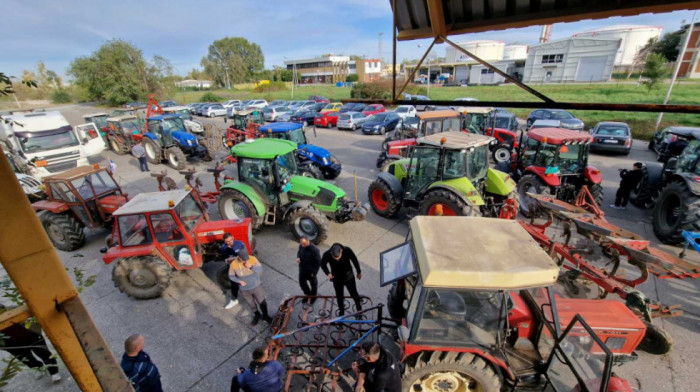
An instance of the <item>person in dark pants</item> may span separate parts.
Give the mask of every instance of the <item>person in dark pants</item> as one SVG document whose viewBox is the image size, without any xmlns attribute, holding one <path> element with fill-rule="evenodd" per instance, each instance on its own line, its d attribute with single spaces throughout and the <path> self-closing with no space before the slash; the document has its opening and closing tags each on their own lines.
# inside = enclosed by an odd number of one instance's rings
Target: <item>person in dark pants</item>
<svg viewBox="0 0 700 392">
<path fill-rule="evenodd" d="M 302 290 L 305 295 L 314 297 L 317 296 L 317 289 L 318 285 L 317 274 L 321 264 L 321 257 L 319 249 L 315 245 L 310 242 L 309 238 L 304 236 L 300 239 L 300 243 L 297 254 L 296 263 L 299 264 L 299 283 Z M 313 304 L 315 302 L 316 298 L 311 298 L 309 303 Z"/>
<path fill-rule="evenodd" d="M 160 377 L 158 369 L 144 350 L 143 352 L 144 342 L 144 337 L 138 334 L 135 334 L 128 337 L 124 343 L 125 351 L 122 357 L 121 364 L 122 369 L 134 388 L 135 392 L 163 392 Z"/>
<path fill-rule="evenodd" d="M 357 379 L 355 386 L 355 391 L 359 392 L 363 390 L 366 392 L 399 392 L 402 390 L 401 383 L 401 373 L 399 365 L 392 355 L 381 347 L 378 343 L 369 342 L 362 345 L 361 353 L 364 363 L 353 362 L 352 368 L 356 375 Z"/>
<path fill-rule="evenodd" d="M 234 259 L 239 258 L 243 261 L 249 261 L 249 256 L 245 244 L 241 241 L 237 241 L 230 232 L 229 233 L 224 234 L 224 243 L 220 249 L 220 254 L 224 257 L 227 264 L 230 265 Z M 230 309 L 236 306 L 238 303 L 237 299 L 240 287 L 239 284 L 229 279 L 231 286 L 231 297 L 229 301 L 225 306 L 225 309 Z"/>
<path fill-rule="evenodd" d="M 132 149 L 132 155 L 138 159 L 141 172 L 150 171 L 147 164 L 147 158 L 145 149 L 143 146 L 142 141 L 139 141 Z"/>
<path fill-rule="evenodd" d="M 642 179 L 643 175 L 642 169 L 644 164 L 640 162 L 636 162 L 633 166 L 633 170 L 629 171 L 625 169 L 620 170 L 620 175 L 621 179 L 619 187 L 616 194 L 615 204 L 610 205 L 611 208 L 625 210 L 632 190 L 633 190 Z"/>
<path fill-rule="evenodd" d="M 352 249 L 335 242 L 328 251 L 324 252 L 321 262 L 321 267 L 323 271 L 333 283 L 336 295 L 340 316 L 345 315 L 344 298 L 344 289 L 347 288 L 350 295 L 353 299 L 355 303 L 357 312 L 362 310 L 361 299 L 357 291 L 355 277 L 353 274 L 352 265 L 355 269 L 357 279 L 360 280 L 362 276 L 360 266 L 357 258 Z M 330 264 L 330 272 L 327 265 Z"/>
<path fill-rule="evenodd" d="M 51 376 L 52 383 L 58 383 L 61 379 L 57 362 L 52 356 L 51 352 L 48 348 L 47 343 L 41 334 L 26 328 L 21 324 L 14 324 L 0 331 L 4 336 L 0 348 L 6 351 L 30 368 L 38 369 L 43 372 L 44 367 Z"/>
<path fill-rule="evenodd" d="M 241 368 L 237 369 L 237 374 L 233 377 L 230 390 L 232 392 L 239 392 L 241 389 L 246 392 L 278 392 L 282 390 L 283 385 L 282 378 L 285 373 L 284 366 L 279 362 L 275 360 L 268 360 L 268 350 L 266 346 L 255 348 L 252 356 L 252 360 L 247 369 Z"/>
</svg>

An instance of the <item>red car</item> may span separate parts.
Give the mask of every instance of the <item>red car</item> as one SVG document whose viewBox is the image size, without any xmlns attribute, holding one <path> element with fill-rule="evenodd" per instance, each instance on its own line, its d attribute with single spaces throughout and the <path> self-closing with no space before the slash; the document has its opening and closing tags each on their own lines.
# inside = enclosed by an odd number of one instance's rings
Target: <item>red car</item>
<svg viewBox="0 0 700 392">
<path fill-rule="evenodd" d="M 312 95 L 313 96 L 309 96 L 308 100 L 310 100 L 314 101 L 318 103 L 330 103 L 330 100 L 327 98 L 322 96 Z"/>
<path fill-rule="evenodd" d="M 340 114 L 339 112 L 325 112 L 323 113 L 317 113 L 314 118 L 314 125 L 318 127 L 324 127 L 331 128 L 337 126 L 338 118 Z"/>
<path fill-rule="evenodd" d="M 366 116 L 368 116 L 383 112 L 385 112 L 385 107 L 381 104 L 371 104 L 373 105 L 369 105 L 361 112 Z"/>
</svg>

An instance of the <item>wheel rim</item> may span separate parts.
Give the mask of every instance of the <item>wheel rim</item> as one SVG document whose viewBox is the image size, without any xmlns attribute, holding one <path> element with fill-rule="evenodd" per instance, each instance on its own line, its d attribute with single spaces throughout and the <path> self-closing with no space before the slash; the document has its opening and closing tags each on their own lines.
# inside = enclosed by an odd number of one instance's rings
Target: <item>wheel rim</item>
<svg viewBox="0 0 700 392">
<path fill-rule="evenodd" d="M 432 216 L 437 215 L 439 207 L 440 208 L 442 208 L 442 216 L 457 216 L 456 212 L 450 207 L 445 204 L 441 203 L 436 203 L 432 205 L 431 206 L 428 211 L 428 215 Z"/>
<path fill-rule="evenodd" d="M 64 242 L 65 240 L 65 234 L 58 225 L 53 224 L 49 223 L 46 228 L 46 230 L 50 238 L 55 242 Z"/>
<path fill-rule="evenodd" d="M 152 271 L 145 269 L 134 269 L 129 272 L 129 280 L 133 285 L 138 287 L 145 288 L 151 287 L 155 285 L 157 281 L 157 277 Z"/>
<path fill-rule="evenodd" d="M 315 178 L 315 176 L 309 171 L 305 171 L 307 170 L 303 171 L 301 172 L 303 173 L 301 173 L 303 177 Z"/>
<path fill-rule="evenodd" d="M 153 160 L 154 158 L 155 160 L 155 152 L 153 146 L 149 143 L 145 143 L 145 150 L 148 157 L 149 158 Z"/>
<path fill-rule="evenodd" d="M 663 210 L 665 214 L 665 218 L 664 220 L 669 227 L 674 227 L 678 220 L 680 219 L 682 207 L 680 198 L 675 194 L 673 195 L 669 195 L 664 203 Z"/>
<path fill-rule="evenodd" d="M 169 160 L 172 166 L 174 167 L 178 167 L 180 163 L 177 156 L 173 153 L 170 153 L 169 156 Z"/>
<path fill-rule="evenodd" d="M 242 201 L 238 200 L 232 200 L 230 199 L 225 201 L 224 206 L 224 210 L 226 213 L 227 217 L 223 217 L 226 219 L 241 219 L 246 218 L 251 216 L 248 207 Z"/>
<path fill-rule="evenodd" d="M 385 193 L 380 189 L 374 189 L 372 193 L 372 201 L 376 208 L 382 211 L 386 210 L 388 208 L 388 204 L 389 204 Z"/>
<path fill-rule="evenodd" d="M 295 223 L 295 228 L 297 232 L 302 234 L 308 237 L 312 241 L 317 238 L 318 234 L 318 227 L 314 221 L 309 218 L 304 217 L 296 220 Z"/>
<path fill-rule="evenodd" d="M 510 155 L 508 150 L 504 148 L 498 148 L 494 154 L 496 162 L 504 162 L 508 160 L 509 156 Z"/>
<path fill-rule="evenodd" d="M 119 146 L 115 140 L 112 140 L 111 143 L 112 148 L 115 152 L 119 151 Z"/>
<path fill-rule="evenodd" d="M 414 385 L 420 385 L 423 391 L 448 392 L 458 392 L 479 391 L 483 390 L 476 380 L 466 375 L 456 372 L 446 372 L 437 372 L 429 374 L 417 381 Z"/>
</svg>

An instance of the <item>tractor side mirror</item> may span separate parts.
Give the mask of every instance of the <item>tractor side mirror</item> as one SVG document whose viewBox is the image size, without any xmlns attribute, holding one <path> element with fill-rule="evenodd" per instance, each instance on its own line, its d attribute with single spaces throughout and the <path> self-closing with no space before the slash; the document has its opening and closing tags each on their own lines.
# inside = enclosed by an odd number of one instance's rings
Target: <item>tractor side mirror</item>
<svg viewBox="0 0 700 392">
<path fill-rule="evenodd" d="M 109 248 L 104 247 L 99 249 L 100 253 L 104 254 L 107 253 L 108 249 Z"/>
</svg>

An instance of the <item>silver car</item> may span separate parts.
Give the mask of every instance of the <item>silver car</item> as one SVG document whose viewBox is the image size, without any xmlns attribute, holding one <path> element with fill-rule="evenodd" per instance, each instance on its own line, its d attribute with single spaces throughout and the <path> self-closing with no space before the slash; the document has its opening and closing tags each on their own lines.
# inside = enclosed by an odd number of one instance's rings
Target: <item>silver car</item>
<svg viewBox="0 0 700 392">
<path fill-rule="evenodd" d="M 263 117 L 265 121 L 271 122 L 278 121 L 279 116 L 288 112 L 288 109 L 284 107 L 268 107 L 264 109 L 263 110 Z"/>
<path fill-rule="evenodd" d="M 344 113 L 341 113 L 338 118 L 337 127 L 339 129 L 348 129 L 353 131 L 361 127 L 363 123 L 367 121 L 370 118 L 359 112 L 348 112 Z"/>
<path fill-rule="evenodd" d="M 278 115 L 277 116 L 275 121 L 280 122 L 289 122 L 291 121 L 291 117 L 295 112 L 295 110 L 292 110 L 288 109 L 288 111 L 283 112 Z"/>
<path fill-rule="evenodd" d="M 202 116 L 208 117 L 225 116 L 227 111 L 225 107 L 221 104 L 211 104 L 206 107 L 202 112 Z"/>
</svg>

